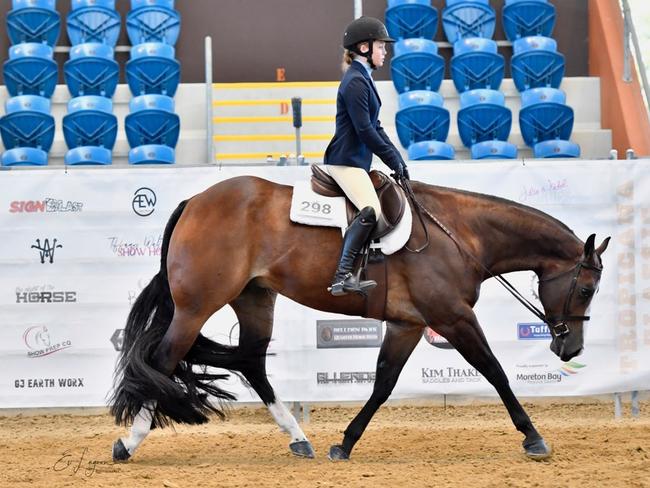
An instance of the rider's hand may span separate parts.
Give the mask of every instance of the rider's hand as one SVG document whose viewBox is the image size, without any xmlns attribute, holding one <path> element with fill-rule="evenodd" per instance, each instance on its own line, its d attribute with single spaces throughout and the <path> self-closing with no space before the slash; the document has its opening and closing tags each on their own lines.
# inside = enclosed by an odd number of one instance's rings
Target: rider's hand
<svg viewBox="0 0 650 488">
<path fill-rule="evenodd" d="M 404 166 L 400 165 L 399 165 L 392 174 L 393 179 L 398 183 L 403 179 L 404 175 Z"/>
<path fill-rule="evenodd" d="M 402 177 L 407 180 L 410 180 L 410 176 L 408 170 L 408 169 L 405 164 L 404 164 L 402 168 Z"/>
</svg>

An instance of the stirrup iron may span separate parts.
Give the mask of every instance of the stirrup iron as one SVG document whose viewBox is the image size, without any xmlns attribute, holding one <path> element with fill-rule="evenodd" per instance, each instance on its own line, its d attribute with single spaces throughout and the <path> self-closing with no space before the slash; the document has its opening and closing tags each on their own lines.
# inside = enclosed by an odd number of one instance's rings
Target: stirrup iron
<svg viewBox="0 0 650 488">
<path fill-rule="evenodd" d="M 349 272 L 343 279 L 332 284 L 327 290 L 334 296 L 342 296 L 354 292 L 366 296 L 368 292 L 377 286 L 377 283 L 373 280 L 361 280 L 360 277 L 360 269 L 356 276 Z"/>
</svg>

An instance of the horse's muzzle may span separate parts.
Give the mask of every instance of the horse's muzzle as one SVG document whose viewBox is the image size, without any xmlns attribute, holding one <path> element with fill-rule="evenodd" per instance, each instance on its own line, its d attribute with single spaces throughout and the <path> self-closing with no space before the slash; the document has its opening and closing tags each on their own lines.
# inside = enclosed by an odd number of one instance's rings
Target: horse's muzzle
<svg viewBox="0 0 650 488">
<path fill-rule="evenodd" d="M 567 340 L 563 337 L 554 337 L 551 343 L 550 347 L 551 351 L 557 355 L 563 362 L 569 361 L 575 357 L 579 356 L 583 352 L 584 348 L 582 346 L 578 348 L 572 348 L 567 345 Z"/>
</svg>

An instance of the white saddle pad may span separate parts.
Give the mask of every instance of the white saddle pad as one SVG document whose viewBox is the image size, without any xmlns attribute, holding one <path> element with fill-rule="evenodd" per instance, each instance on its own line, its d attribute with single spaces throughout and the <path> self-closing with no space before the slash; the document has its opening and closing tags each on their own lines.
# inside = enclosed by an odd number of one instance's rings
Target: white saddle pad
<svg viewBox="0 0 650 488">
<path fill-rule="evenodd" d="M 326 197 L 314 192 L 309 181 L 299 181 L 294 185 L 290 212 L 290 221 L 307 225 L 337 227 L 344 233 L 347 226 L 346 204 L 345 197 Z M 378 248 L 386 255 L 393 254 L 403 247 L 410 237 L 412 226 L 412 216 L 410 206 L 407 207 L 401 220 L 393 231 L 380 239 L 378 243 L 372 243 L 371 248 Z"/>
</svg>

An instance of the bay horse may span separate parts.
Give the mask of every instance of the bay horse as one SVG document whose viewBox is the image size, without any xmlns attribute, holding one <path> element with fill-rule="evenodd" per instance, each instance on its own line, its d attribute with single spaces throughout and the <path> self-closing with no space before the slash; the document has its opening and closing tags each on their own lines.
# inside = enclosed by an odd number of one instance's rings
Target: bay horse
<svg viewBox="0 0 650 488">
<path fill-rule="evenodd" d="M 335 297 L 326 291 L 336 266 L 342 241 L 339 229 L 294 224 L 289 219 L 292 188 L 248 175 L 222 181 L 182 203 L 173 212 L 164 231 L 160 270 L 136 299 L 126 322 L 124 345 L 116 368 L 111 410 L 117 424 L 132 424 L 130 435 L 113 443 L 113 458 L 118 462 L 130 458 L 151 429 L 175 422 L 194 424 L 206 422 L 210 413 L 224 417 L 224 403 L 235 398 L 217 385 L 224 376 L 206 368 L 223 368 L 241 376 L 258 394 L 282 430 L 291 435 L 290 450 L 298 456 L 314 457 L 313 447 L 293 417 L 276 395 L 266 376 L 265 361 L 273 326 L 274 303 L 278 293 L 313 309 L 357 316 L 365 314 L 365 300 L 358 295 Z M 343 442 L 330 448 L 329 459 L 346 460 L 378 408 L 388 399 L 409 356 L 419 342 L 426 326 L 442 336 L 496 388 L 516 428 L 524 435 L 523 446 L 527 457 L 544 460 L 552 453 L 511 390 L 508 379 L 489 346 L 473 311 L 482 282 L 493 275 L 529 269 L 537 273 L 544 320 L 551 324 L 551 350 L 565 362 L 582 352 L 584 315 L 599 285 L 602 267 L 601 256 L 610 241 L 608 237 L 596 248 L 593 233 L 584 244 L 565 224 L 536 209 L 496 197 L 415 182 L 409 184 L 419 204 L 429 216 L 419 229 L 414 223 L 409 249 L 429 235 L 430 245 L 417 254 L 405 248 L 387 258 L 388 285 L 384 319 L 388 323 L 376 366 L 376 378 L 372 395 L 344 432 Z M 210 316 L 225 305 L 232 306 L 241 326 L 238 346 L 220 345 L 199 333 Z M 434 218 L 445 225 L 433 225 Z"/>
</svg>

